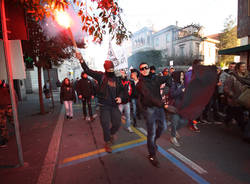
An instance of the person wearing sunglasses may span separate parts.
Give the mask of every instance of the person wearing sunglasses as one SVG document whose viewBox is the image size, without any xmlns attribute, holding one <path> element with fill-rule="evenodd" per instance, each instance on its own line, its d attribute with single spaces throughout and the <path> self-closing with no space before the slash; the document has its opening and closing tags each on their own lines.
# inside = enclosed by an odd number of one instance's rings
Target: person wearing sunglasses
<svg viewBox="0 0 250 184">
<path fill-rule="evenodd" d="M 167 127 L 164 109 L 171 110 L 171 107 L 175 111 L 174 107 L 169 106 L 162 101 L 160 93 L 160 85 L 164 83 L 170 87 L 172 83 L 172 79 L 171 76 L 159 76 L 150 74 L 150 69 L 147 63 L 141 63 L 139 67 L 141 76 L 137 86 L 136 85 L 139 95 L 139 99 L 138 99 L 147 127 L 147 145 L 149 154 L 148 158 L 152 165 L 156 167 L 160 167 L 160 164 L 156 156 L 157 147 L 156 142 L 161 135 Z"/>
</svg>

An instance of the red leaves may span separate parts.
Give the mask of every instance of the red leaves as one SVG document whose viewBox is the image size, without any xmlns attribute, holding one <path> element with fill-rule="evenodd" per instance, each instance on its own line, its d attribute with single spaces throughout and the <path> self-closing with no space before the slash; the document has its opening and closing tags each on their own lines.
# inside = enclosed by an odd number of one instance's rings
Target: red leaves
<svg viewBox="0 0 250 184">
<path fill-rule="evenodd" d="M 53 11 L 56 9 L 64 9 L 69 7 L 67 6 L 73 3 L 81 9 L 77 12 L 80 17 L 83 24 L 82 30 L 88 34 L 93 36 L 93 41 L 100 43 L 102 42 L 103 34 L 110 33 L 116 40 L 120 44 L 122 40 L 128 38 L 130 34 L 124 25 L 120 15 L 121 13 L 120 8 L 116 0 L 93 0 L 89 1 L 88 8 L 89 12 L 85 14 L 85 5 L 86 1 L 78 0 L 68 1 L 70 0 L 42 0 L 43 4 L 40 4 L 41 0 L 15 0 L 18 2 L 22 1 L 27 9 L 27 12 L 33 15 L 37 21 L 42 20 L 45 16 L 53 18 Z M 94 13 L 95 9 L 99 12 L 96 16 Z"/>
<path fill-rule="evenodd" d="M 83 12 L 82 10 L 79 10 L 78 13 L 79 16 L 82 16 Z"/>
</svg>

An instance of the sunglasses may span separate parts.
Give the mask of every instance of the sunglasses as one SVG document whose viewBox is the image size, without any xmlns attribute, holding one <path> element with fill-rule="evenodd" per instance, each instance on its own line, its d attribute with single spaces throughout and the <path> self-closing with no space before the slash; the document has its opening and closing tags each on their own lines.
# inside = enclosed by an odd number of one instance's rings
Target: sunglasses
<svg viewBox="0 0 250 184">
<path fill-rule="evenodd" d="M 147 66 L 140 68 L 140 71 L 148 70 L 150 68 Z"/>
</svg>

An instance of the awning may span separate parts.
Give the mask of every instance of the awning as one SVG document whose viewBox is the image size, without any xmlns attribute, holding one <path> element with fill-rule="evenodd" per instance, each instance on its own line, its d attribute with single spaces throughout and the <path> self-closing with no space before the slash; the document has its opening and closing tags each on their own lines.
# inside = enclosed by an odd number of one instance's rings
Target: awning
<svg viewBox="0 0 250 184">
<path fill-rule="evenodd" d="M 221 55 L 240 55 L 241 52 L 249 52 L 250 50 L 250 44 L 242 46 L 226 49 L 222 50 L 219 50 L 218 54 Z"/>
</svg>

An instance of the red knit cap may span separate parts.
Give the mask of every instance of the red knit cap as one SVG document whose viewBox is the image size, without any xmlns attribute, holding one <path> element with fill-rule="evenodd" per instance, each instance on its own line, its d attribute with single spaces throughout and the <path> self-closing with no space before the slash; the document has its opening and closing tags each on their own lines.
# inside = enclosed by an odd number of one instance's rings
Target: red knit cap
<svg viewBox="0 0 250 184">
<path fill-rule="evenodd" d="M 114 68 L 114 65 L 112 61 L 108 60 L 107 59 L 104 63 L 104 69 L 107 70 L 111 68 Z"/>
</svg>

